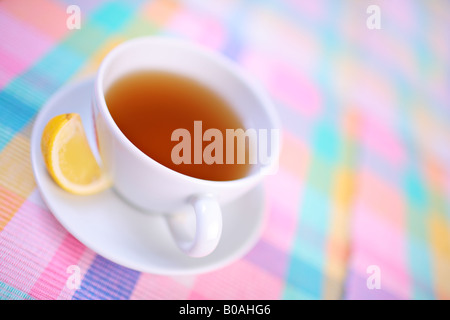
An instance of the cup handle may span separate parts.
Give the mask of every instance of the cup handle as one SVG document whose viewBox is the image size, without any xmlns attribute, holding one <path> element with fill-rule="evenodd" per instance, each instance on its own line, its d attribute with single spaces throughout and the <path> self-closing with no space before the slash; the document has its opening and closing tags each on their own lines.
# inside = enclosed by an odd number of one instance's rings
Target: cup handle
<svg viewBox="0 0 450 320">
<path fill-rule="evenodd" d="M 192 257 L 202 257 L 211 253 L 216 247 L 220 239 L 222 231 L 222 216 L 220 207 L 216 199 L 211 195 L 200 195 L 191 198 L 189 202 L 193 209 L 195 215 L 190 215 L 185 212 L 175 213 L 167 216 L 167 220 L 169 228 L 176 243 L 183 252 Z"/>
</svg>

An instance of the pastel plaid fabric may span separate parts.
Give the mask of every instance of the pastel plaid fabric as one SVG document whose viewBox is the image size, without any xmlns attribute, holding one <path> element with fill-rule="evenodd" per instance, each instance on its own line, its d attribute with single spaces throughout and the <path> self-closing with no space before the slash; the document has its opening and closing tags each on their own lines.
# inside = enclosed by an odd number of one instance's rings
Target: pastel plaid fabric
<svg viewBox="0 0 450 320">
<path fill-rule="evenodd" d="M 2 0 L 0 4 L 0 299 L 450 299 L 450 40 L 450 1 L 336 1 L 278 0 L 246 1 L 228 0 L 206 1 L 194 0 L 110 1 Z M 267 89 L 276 105 L 283 123 L 283 149 L 278 173 L 267 178 L 265 185 L 269 205 L 263 234 L 253 249 L 241 259 L 213 272 L 189 276 L 160 276 L 128 269 L 103 258 L 79 242 L 60 225 L 43 202 L 35 183 L 30 162 L 30 134 L 35 117 L 48 98 L 62 86 L 94 73 L 103 57 L 116 45 L 128 39 L 143 35 L 161 35 L 184 38 L 221 52 L 238 63 Z M 79 265 L 82 278 L 81 287 L 73 290 L 66 285 L 69 265 Z M 68 6 L 78 4 L 81 14 L 80 30 L 67 28 Z M 374 3 L 380 10 L 380 28 L 371 29 L 367 24 L 374 12 L 366 10 Z M 377 275 L 380 287 L 373 280 Z"/>
</svg>

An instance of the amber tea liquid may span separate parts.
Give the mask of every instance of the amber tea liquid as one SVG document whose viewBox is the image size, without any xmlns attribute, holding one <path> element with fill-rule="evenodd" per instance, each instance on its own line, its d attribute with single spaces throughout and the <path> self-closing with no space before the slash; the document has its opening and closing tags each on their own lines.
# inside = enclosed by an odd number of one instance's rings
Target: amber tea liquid
<svg viewBox="0 0 450 320">
<path fill-rule="evenodd" d="M 180 127 L 189 130 L 193 144 L 194 136 L 194 121 L 202 121 L 202 128 L 203 132 L 211 128 L 219 129 L 224 137 L 223 150 L 223 156 L 226 152 L 225 145 L 226 129 L 245 129 L 240 119 L 228 104 L 217 93 L 193 79 L 173 73 L 161 71 L 141 71 L 126 75 L 114 82 L 107 91 L 105 97 L 107 106 L 118 127 L 133 144 L 148 156 L 165 166 L 183 174 L 201 179 L 221 181 L 233 180 L 245 177 L 251 167 L 246 160 L 245 164 L 224 164 L 205 164 L 194 164 L 194 153 L 192 147 L 191 158 L 191 164 L 182 163 L 177 165 L 172 161 L 171 154 L 172 150 L 179 141 L 171 141 L 172 132 Z M 211 142 L 204 140 L 202 149 Z"/>
</svg>

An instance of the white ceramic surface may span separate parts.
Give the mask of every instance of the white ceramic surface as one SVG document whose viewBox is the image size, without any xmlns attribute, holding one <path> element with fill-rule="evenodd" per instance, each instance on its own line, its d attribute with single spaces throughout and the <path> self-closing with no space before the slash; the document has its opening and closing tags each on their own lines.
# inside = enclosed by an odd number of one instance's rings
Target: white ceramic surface
<svg viewBox="0 0 450 320">
<path fill-rule="evenodd" d="M 138 70 L 162 70 L 184 75 L 206 85 L 228 102 L 230 107 L 242 118 L 246 129 L 279 130 L 280 126 L 275 109 L 266 92 L 261 88 L 236 64 L 219 53 L 184 40 L 151 36 L 137 38 L 124 42 L 109 52 L 100 65 L 96 76 L 93 103 L 94 118 L 100 154 L 105 170 L 112 178 L 115 190 L 132 204 L 140 208 L 166 215 L 170 223 L 172 233 L 182 251 L 191 256 L 202 257 L 213 252 L 220 239 L 222 230 L 222 218 L 221 207 L 241 196 L 261 183 L 266 174 L 271 173 L 277 165 L 279 150 L 279 139 L 271 141 L 272 156 L 265 162 L 256 161 L 248 175 L 242 178 L 228 181 L 213 181 L 194 178 L 170 169 L 149 157 L 135 146 L 122 132 L 113 119 L 109 111 L 104 97 L 111 84 L 125 75 Z M 183 212 L 195 212 L 195 218 L 193 223 L 184 217 Z"/>
<path fill-rule="evenodd" d="M 259 238 L 264 219 L 265 207 L 263 188 L 260 184 L 238 199 L 222 207 L 223 221 L 223 230 L 221 239 L 215 251 L 206 257 L 194 258 L 188 256 L 179 250 L 171 236 L 166 221 L 161 215 L 146 213 L 128 204 L 112 189 L 90 196 L 79 196 L 68 193 L 57 186 L 46 171 L 40 148 L 40 142 L 42 131 L 49 119 L 58 114 L 76 112 L 80 114 L 91 145 L 95 148 L 95 136 L 93 130 L 91 103 L 94 86 L 94 78 L 90 78 L 68 85 L 56 93 L 41 110 L 34 124 L 31 140 L 31 158 L 34 175 L 42 196 L 49 208 L 62 225 L 77 239 L 91 249 L 114 262 L 139 271 L 167 275 L 193 274 L 215 270 L 241 257 L 250 250 Z"/>
</svg>

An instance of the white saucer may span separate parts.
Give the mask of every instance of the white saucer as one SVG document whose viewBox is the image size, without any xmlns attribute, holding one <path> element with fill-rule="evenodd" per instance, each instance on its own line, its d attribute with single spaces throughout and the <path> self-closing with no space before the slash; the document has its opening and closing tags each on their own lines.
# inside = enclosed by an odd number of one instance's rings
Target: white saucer
<svg viewBox="0 0 450 320">
<path fill-rule="evenodd" d="M 91 144 L 94 145 L 94 136 L 91 109 L 91 97 L 94 86 L 93 77 L 80 82 L 68 85 L 57 92 L 44 106 L 37 117 L 33 128 L 31 140 L 31 158 L 34 175 L 42 196 L 50 210 L 63 226 L 83 244 L 111 261 L 135 270 L 157 274 L 172 275 L 202 273 L 222 267 L 241 257 L 250 250 L 259 238 L 264 218 L 265 208 L 264 194 L 262 184 L 236 201 L 223 208 L 223 230 L 222 237 L 216 250 L 208 256 L 201 258 L 192 258 L 187 256 L 178 249 L 172 239 L 165 219 L 157 215 L 147 214 L 136 209 L 122 200 L 113 189 L 91 196 L 77 196 L 60 189 L 54 182 L 46 170 L 40 148 L 40 141 L 43 128 L 52 117 L 63 113 L 76 112 L 80 114 Z"/>
</svg>

